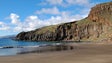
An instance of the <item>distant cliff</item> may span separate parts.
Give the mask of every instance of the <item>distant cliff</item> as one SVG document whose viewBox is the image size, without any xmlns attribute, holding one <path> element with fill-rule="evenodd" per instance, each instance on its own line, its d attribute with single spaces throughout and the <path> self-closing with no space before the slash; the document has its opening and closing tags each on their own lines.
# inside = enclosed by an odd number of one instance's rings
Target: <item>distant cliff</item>
<svg viewBox="0 0 112 63">
<path fill-rule="evenodd" d="M 49 26 L 41 28 L 31 31 L 27 32 L 23 32 L 19 33 L 16 37 L 17 40 L 24 40 L 39 41 L 77 41 L 81 40 L 88 41 L 86 40 L 91 41 L 111 41 L 112 39 L 112 2 L 107 2 L 109 3 L 105 3 L 99 4 L 92 8 L 88 16 L 87 18 L 86 16 L 86 18 L 79 21 L 76 21 L 62 24 Z"/>
</svg>

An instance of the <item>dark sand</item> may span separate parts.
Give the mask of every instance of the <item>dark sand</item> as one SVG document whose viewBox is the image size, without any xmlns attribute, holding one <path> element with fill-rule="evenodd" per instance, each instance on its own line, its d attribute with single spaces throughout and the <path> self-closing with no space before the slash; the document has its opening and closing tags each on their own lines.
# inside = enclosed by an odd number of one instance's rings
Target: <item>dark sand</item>
<svg viewBox="0 0 112 63">
<path fill-rule="evenodd" d="M 0 57 L 0 63 L 112 63 L 112 44 L 74 44 L 74 48 L 73 50 L 59 51 L 48 52 L 38 53 L 34 53 L 24 54 L 13 56 L 8 56 Z"/>
</svg>

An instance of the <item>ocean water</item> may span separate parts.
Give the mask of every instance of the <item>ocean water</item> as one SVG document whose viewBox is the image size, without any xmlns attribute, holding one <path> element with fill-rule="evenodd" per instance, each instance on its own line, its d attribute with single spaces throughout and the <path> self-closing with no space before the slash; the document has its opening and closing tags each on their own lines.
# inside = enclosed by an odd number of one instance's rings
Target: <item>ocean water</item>
<svg viewBox="0 0 112 63">
<path fill-rule="evenodd" d="M 54 43 L 52 42 L 36 42 L 22 41 L 15 41 L 11 39 L 7 38 L 0 38 L 0 56 L 6 56 L 13 55 L 17 55 L 19 53 L 30 51 L 37 49 L 35 48 L 37 47 L 46 45 L 50 45 Z"/>
</svg>

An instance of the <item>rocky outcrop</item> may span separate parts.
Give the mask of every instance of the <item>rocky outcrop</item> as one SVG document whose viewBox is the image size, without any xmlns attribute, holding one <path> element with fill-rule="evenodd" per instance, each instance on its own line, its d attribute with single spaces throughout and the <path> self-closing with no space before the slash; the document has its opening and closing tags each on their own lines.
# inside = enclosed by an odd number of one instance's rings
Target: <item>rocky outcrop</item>
<svg viewBox="0 0 112 63">
<path fill-rule="evenodd" d="M 27 32 L 23 32 L 19 33 L 16 37 L 16 40 L 22 40 L 35 41 L 54 41 L 56 36 L 55 31 L 55 30 L 57 26 L 50 26 L 48 27 L 43 27 L 41 30 L 41 28 L 36 30 Z M 52 29 L 52 30 L 51 31 L 51 29 Z"/>
<path fill-rule="evenodd" d="M 87 40 L 102 40 L 108 37 L 112 37 L 112 36 L 105 36 L 110 34 L 107 33 L 110 31 L 112 31 L 111 28 L 112 30 L 112 2 L 108 2 L 108 3 L 99 4 L 92 8 L 89 15 L 88 16 L 88 17 L 79 21 L 76 21 L 62 24 L 58 25 L 51 26 L 45 27 L 39 29 L 33 30 L 35 31 L 23 32 L 19 33 L 16 37 L 17 40 L 25 40 L 40 41 L 72 41 Z"/>
<path fill-rule="evenodd" d="M 56 40 L 60 41 L 61 40 L 72 40 L 77 39 L 73 37 L 75 37 L 79 34 L 77 33 L 78 31 L 77 32 L 78 27 L 76 23 L 77 22 L 69 22 L 71 23 L 66 23 L 61 25 L 57 27 L 56 32 Z"/>
<path fill-rule="evenodd" d="M 92 20 L 91 21 L 103 23 L 105 25 L 111 25 L 111 23 L 110 23 L 112 20 L 112 2 L 107 3 L 99 4 L 92 8 L 88 17 L 88 19 Z"/>
</svg>

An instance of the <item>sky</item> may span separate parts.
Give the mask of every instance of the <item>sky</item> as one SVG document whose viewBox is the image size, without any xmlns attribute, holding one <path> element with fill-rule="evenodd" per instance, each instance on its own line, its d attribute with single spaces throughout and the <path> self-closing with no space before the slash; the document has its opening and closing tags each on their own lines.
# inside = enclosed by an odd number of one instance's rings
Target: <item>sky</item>
<svg viewBox="0 0 112 63">
<path fill-rule="evenodd" d="M 112 0 L 0 0 L 0 36 L 13 35 L 15 35 L 23 31 L 29 31 L 45 26 L 54 25 L 62 23 L 74 21 L 82 19 L 88 16 L 89 12 L 91 9 L 91 7 L 95 6 L 95 5 L 100 3 L 112 1 Z"/>
</svg>

